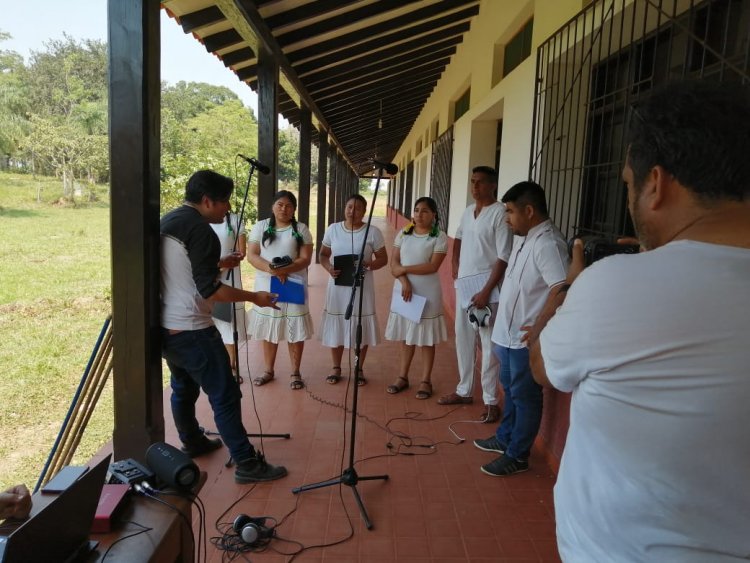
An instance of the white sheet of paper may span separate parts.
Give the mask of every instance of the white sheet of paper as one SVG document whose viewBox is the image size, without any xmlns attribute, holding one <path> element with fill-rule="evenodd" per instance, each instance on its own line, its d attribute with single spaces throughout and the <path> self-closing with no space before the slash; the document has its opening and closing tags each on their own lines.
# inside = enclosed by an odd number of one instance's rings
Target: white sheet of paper
<svg viewBox="0 0 750 563">
<path fill-rule="evenodd" d="M 466 309 L 471 305 L 471 300 L 474 295 L 483 289 L 490 276 L 491 271 L 481 273 L 456 279 L 456 286 L 458 293 L 459 300 L 461 308 Z M 493 303 L 499 302 L 499 291 L 496 286 L 492 291 L 488 302 Z"/>
<path fill-rule="evenodd" d="M 395 283 L 392 296 L 391 311 L 398 314 L 415 323 L 419 323 L 421 319 L 422 313 L 426 304 L 426 298 L 422 296 L 413 293 L 409 302 L 404 301 L 401 292 L 401 283 Z"/>
</svg>

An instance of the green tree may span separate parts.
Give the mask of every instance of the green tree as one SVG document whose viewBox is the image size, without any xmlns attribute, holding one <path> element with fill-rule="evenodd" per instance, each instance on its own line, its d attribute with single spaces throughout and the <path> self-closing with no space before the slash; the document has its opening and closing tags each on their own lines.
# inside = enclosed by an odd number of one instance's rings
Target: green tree
<svg viewBox="0 0 750 563">
<path fill-rule="evenodd" d="M 74 111 L 79 105 L 89 102 L 106 104 L 108 95 L 108 80 L 107 75 L 108 61 L 106 44 L 97 40 L 84 40 L 79 42 L 64 33 L 64 40 L 51 40 L 45 43 L 46 51 L 32 51 L 26 79 L 29 90 L 29 100 L 32 112 L 38 115 L 73 117 Z"/>
<path fill-rule="evenodd" d="M 161 101 L 162 109 L 169 110 L 177 121 L 183 121 L 197 116 L 215 106 L 224 104 L 231 100 L 239 100 L 238 96 L 228 88 L 199 82 L 188 82 L 181 81 L 174 85 L 162 84 L 161 95 Z"/>
<path fill-rule="evenodd" d="M 205 110 L 193 117 L 186 120 L 177 119 L 171 108 L 162 108 L 162 211 L 172 208 L 182 201 L 186 181 L 195 170 L 209 168 L 236 179 L 239 191 L 244 188 L 244 170 L 236 167 L 243 162 L 237 160 L 237 153 L 253 155 L 257 152 L 257 122 L 252 112 L 234 97 L 216 105 L 207 104 Z M 250 216 L 255 218 L 255 198 L 251 196 L 248 200 Z M 256 191 L 255 182 L 251 187 L 251 195 Z"/>
<path fill-rule="evenodd" d="M 35 171 L 57 175 L 62 179 L 64 197 L 73 199 L 75 180 L 86 178 L 89 182 L 106 181 L 108 176 L 107 141 L 107 62 L 107 44 L 97 40 L 84 40 L 79 42 L 65 34 L 63 40 L 52 40 L 45 43 L 45 51 L 32 51 L 29 67 L 25 67 L 23 79 L 28 92 L 29 133 L 19 147 L 25 151 L 25 157 Z"/>
<path fill-rule="evenodd" d="M 288 187 L 297 188 L 299 183 L 299 133 L 294 127 L 290 126 L 279 131 L 278 168 L 278 181 Z"/>
<path fill-rule="evenodd" d="M 9 160 L 16 155 L 20 142 L 28 132 L 28 120 L 26 116 L 29 106 L 28 101 L 28 90 L 24 82 L 24 65 L 22 56 L 14 51 L 0 50 L 0 170 L 8 167 Z M 11 35 L 0 31 L 0 42 L 8 39 Z"/>
</svg>

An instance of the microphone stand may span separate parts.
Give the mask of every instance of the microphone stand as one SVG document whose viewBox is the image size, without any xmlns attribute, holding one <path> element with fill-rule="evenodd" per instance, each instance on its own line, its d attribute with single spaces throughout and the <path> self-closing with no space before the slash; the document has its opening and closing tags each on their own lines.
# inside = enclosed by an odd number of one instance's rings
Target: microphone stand
<svg viewBox="0 0 750 563">
<path fill-rule="evenodd" d="M 255 162 L 247 159 L 251 167 L 247 178 L 244 196 L 238 218 L 232 252 L 236 251 L 239 238 L 239 234 L 248 198 L 251 179 L 257 167 Z M 234 351 L 234 364 L 237 370 L 236 375 L 236 380 L 238 387 L 243 381 L 239 373 L 240 364 L 239 361 L 239 349 L 237 325 L 237 317 L 236 302 L 231 302 Z M 247 437 L 271 438 L 274 437 L 290 439 L 290 433 L 276 434 L 246 433 Z M 232 287 L 235 287 L 234 268 L 230 268 L 227 272 L 226 280 L 230 281 Z M 203 429 L 204 434 L 209 435 L 220 435 L 219 432 Z M 233 462 L 231 455 L 224 466 L 230 467 Z M 227 215 L 227 221 L 231 228 L 231 215 Z"/>
<path fill-rule="evenodd" d="M 383 166 L 380 166 L 372 203 L 370 209 L 363 241 L 357 262 L 350 299 L 345 315 L 346 321 L 351 318 L 358 282 L 360 287 L 358 309 L 358 320 L 356 328 L 355 345 L 355 381 L 353 393 L 350 425 L 349 464 L 339 477 L 320 482 L 300 486 L 292 489 L 293 494 L 338 484 L 350 486 L 366 527 L 369 531 L 373 527 L 358 491 L 356 487 L 359 481 L 376 480 L 388 480 L 388 475 L 358 476 L 354 466 L 354 458 L 357 418 L 358 393 L 359 387 L 357 379 L 360 372 L 360 358 L 362 334 L 362 319 L 364 276 L 364 254 L 380 182 L 383 172 Z"/>
</svg>

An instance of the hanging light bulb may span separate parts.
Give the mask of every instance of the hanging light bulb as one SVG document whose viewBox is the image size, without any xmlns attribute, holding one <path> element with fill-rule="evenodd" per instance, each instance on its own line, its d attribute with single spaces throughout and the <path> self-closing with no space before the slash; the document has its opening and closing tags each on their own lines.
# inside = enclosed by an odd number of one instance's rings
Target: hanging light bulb
<svg viewBox="0 0 750 563">
<path fill-rule="evenodd" d="M 379 112 L 378 125 L 378 129 L 382 129 L 382 98 L 379 102 Z"/>
</svg>

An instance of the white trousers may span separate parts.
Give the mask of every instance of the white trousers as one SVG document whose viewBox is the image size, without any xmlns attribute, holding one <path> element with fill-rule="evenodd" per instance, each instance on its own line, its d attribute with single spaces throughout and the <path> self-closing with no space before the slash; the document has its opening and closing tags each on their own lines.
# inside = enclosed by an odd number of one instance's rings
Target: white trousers
<svg viewBox="0 0 750 563">
<path fill-rule="evenodd" d="M 477 335 L 481 348 L 481 380 L 484 405 L 498 405 L 499 363 L 492 351 L 491 333 L 497 311 L 497 303 L 490 304 L 492 311 L 490 326 L 475 329 L 468 320 L 467 309 L 460 307 L 460 299 L 457 291 L 456 300 L 455 332 L 457 362 L 459 374 L 459 382 L 456 389 L 457 394 L 464 397 L 473 397 L 474 374 L 476 359 Z"/>
</svg>

